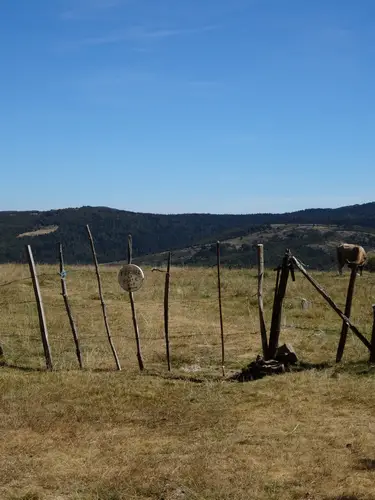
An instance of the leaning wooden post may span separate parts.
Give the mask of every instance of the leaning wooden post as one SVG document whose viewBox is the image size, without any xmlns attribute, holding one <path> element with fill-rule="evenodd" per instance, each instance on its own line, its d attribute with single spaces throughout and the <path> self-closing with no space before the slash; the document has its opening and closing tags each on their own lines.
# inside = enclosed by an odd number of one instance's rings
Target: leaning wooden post
<svg viewBox="0 0 375 500">
<path fill-rule="evenodd" d="M 371 344 L 370 361 L 371 363 L 375 363 L 375 304 L 372 305 L 373 313 L 373 322 L 372 331 Z"/>
<path fill-rule="evenodd" d="M 325 291 L 316 281 L 305 269 L 301 263 L 293 255 L 291 259 L 294 264 L 319 293 L 328 303 L 332 308 L 349 327 L 352 331 L 362 342 L 368 349 L 371 353 L 371 345 L 369 341 L 364 336 L 343 313 L 331 298 Z"/>
<path fill-rule="evenodd" d="M 76 325 L 72 314 L 68 296 L 65 277 L 66 277 L 66 272 L 64 267 L 63 250 L 62 245 L 60 242 L 59 247 L 60 276 L 61 280 L 62 294 L 66 310 L 68 316 L 71 329 L 76 349 L 76 354 L 80 368 L 82 369 L 83 367 L 81 354 L 80 347 Z"/>
<path fill-rule="evenodd" d="M 257 293 L 258 297 L 258 301 L 259 315 L 261 336 L 263 357 L 266 358 L 267 354 L 268 347 L 267 334 L 264 316 L 263 295 L 264 266 L 264 249 L 263 244 L 258 244 L 257 247 L 258 269 L 258 291 Z"/>
<path fill-rule="evenodd" d="M 168 371 L 171 371 L 170 355 L 169 340 L 169 299 L 170 279 L 171 257 L 171 252 L 169 252 L 168 257 L 167 265 L 167 269 L 165 281 L 164 302 L 164 328 L 165 334 L 166 352 Z"/>
<path fill-rule="evenodd" d="M 353 265 L 351 272 L 347 293 L 345 309 L 344 313 L 347 318 L 350 318 L 352 303 L 353 296 L 358 265 Z M 341 333 L 336 356 L 336 363 L 339 363 L 342 359 L 347 337 L 348 329 L 348 324 L 344 321 L 343 321 Z"/>
<path fill-rule="evenodd" d="M 282 308 L 287 286 L 290 268 L 289 266 L 290 254 L 288 249 L 283 259 L 279 282 L 277 290 L 275 293 L 271 322 L 269 343 L 267 353 L 267 360 L 272 359 L 275 357 L 278 346 L 281 329 L 281 324 Z"/>
<path fill-rule="evenodd" d="M 139 368 L 142 372 L 144 368 L 144 365 L 142 357 L 140 339 L 139 330 L 136 313 L 134 299 L 133 294 L 130 290 L 129 294 L 130 304 L 131 302 L 132 317 L 135 335 L 136 343 L 137 356 Z M 128 236 L 128 264 L 132 264 L 132 237 L 130 233 Z"/>
<path fill-rule="evenodd" d="M 89 239 L 93 257 L 98 285 L 99 296 L 100 298 L 103 316 L 104 321 L 108 340 L 111 349 L 114 357 L 117 369 L 121 371 L 121 366 L 119 360 L 115 347 L 113 343 L 110 329 L 107 315 L 106 311 L 106 307 L 102 290 L 101 278 L 100 275 L 98 261 L 95 249 L 93 238 L 88 224 L 86 227 Z"/>
<path fill-rule="evenodd" d="M 220 323 L 221 337 L 221 359 L 222 371 L 222 375 L 225 376 L 225 352 L 224 337 L 223 320 L 222 307 L 221 286 L 220 263 L 220 243 L 221 242 L 217 241 L 217 282 L 218 292 L 219 314 Z"/>
<path fill-rule="evenodd" d="M 39 283 L 36 271 L 35 264 L 32 252 L 30 245 L 26 245 L 27 257 L 29 265 L 32 281 L 35 296 L 37 305 L 38 315 L 41 335 L 45 358 L 46 364 L 48 370 L 53 370 L 53 366 L 51 352 L 48 337 L 48 333 L 45 316 L 43 304 L 41 295 Z"/>
</svg>

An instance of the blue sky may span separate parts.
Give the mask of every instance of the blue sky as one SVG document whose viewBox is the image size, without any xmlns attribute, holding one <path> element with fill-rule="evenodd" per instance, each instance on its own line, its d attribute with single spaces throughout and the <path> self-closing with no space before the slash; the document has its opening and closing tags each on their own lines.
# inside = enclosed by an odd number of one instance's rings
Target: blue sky
<svg viewBox="0 0 375 500">
<path fill-rule="evenodd" d="M 0 210 L 44 209 L 96 205 L 146 212 L 172 213 L 185 212 L 241 213 L 289 211 L 309 207 L 333 207 L 375 200 L 375 90 L 375 1 L 367 0 L 4 0 L 0 6 L 0 110 L 0 163 L 1 167 Z"/>
</svg>

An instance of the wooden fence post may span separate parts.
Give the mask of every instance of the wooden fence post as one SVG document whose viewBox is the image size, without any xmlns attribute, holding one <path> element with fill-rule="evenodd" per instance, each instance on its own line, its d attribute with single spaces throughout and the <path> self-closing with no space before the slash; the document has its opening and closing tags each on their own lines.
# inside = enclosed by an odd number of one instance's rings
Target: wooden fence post
<svg viewBox="0 0 375 500">
<path fill-rule="evenodd" d="M 108 340 L 112 353 L 114 357 L 117 369 L 121 371 L 121 366 L 119 360 L 115 347 L 113 343 L 110 329 L 106 310 L 106 306 L 104 300 L 102 289 L 101 279 L 99 269 L 98 261 L 95 249 L 93 238 L 88 224 L 86 227 L 90 243 L 96 274 L 98 285 L 99 296 L 100 298 L 103 316 L 105 326 Z"/>
<path fill-rule="evenodd" d="M 221 286 L 220 263 L 220 243 L 221 242 L 217 241 L 217 282 L 218 292 L 219 314 L 220 323 L 221 339 L 221 355 L 222 375 L 225 376 L 225 354 L 224 335 L 223 320 L 222 307 Z"/>
<path fill-rule="evenodd" d="M 0 366 L 2 366 L 6 365 L 6 363 L 3 349 L 0 343 Z"/>
<path fill-rule="evenodd" d="M 66 310 L 68 316 L 71 329 L 76 349 L 76 354 L 80 368 L 82 369 L 83 367 L 81 354 L 80 347 L 76 325 L 72 314 L 68 296 L 65 278 L 66 274 L 64 266 L 63 252 L 63 248 L 60 242 L 59 247 L 60 276 L 61 280 L 62 294 Z"/>
<path fill-rule="evenodd" d="M 373 324 L 372 329 L 371 346 L 370 361 L 371 363 L 375 363 L 375 304 L 372 305 L 373 313 Z"/>
<path fill-rule="evenodd" d="M 131 305 L 132 317 L 135 335 L 136 343 L 137 357 L 139 368 L 142 372 L 144 368 L 143 358 L 142 357 L 140 339 L 139 330 L 136 313 L 134 300 L 133 293 L 129 291 L 129 297 Z M 128 236 L 128 264 L 132 264 L 132 236 L 130 233 Z"/>
<path fill-rule="evenodd" d="M 171 257 L 171 252 L 169 252 L 168 257 L 167 266 L 167 270 L 165 280 L 164 303 L 164 328 L 165 334 L 166 352 L 168 371 L 171 371 L 170 355 L 169 342 L 169 299 L 170 279 Z"/>
<path fill-rule="evenodd" d="M 264 316 L 263 293 L 264 267 L 264 249 L 263 244 L 258 244 L 257 247 L 258 273 L 258 303 L 259 313 L 260 327 L 262 346 L 263 357 L 266 358 L 267 356 L 268 345 L 267 334 Z"/>
<path fill-rule="evenodd" d="M 35 264 L 32 252 L 30 245 L 26 245 L 27 257 L 29 265 L 32 281 L 35 296 L 37 305 L 38 315 L 41 335 L 45 358 L 46 364 L 48 370 L 52 370 L 53 366 L 51 352 L 48 337 L 48 333 L 45 316 L 43 304 L 41 295 L 39 283 L 36 271 Z"/>
<path fill-rule="evenodd" d="M 283 259 L 281 271 L 277 291 L 275 289 L 275 294 L 273 307 L 269 341 L 267 356 L 267 360 L 273 359 L 275 357 L 278 346 L 281 329 L 281 324 L 282 308 L 287 286 L 290 268 L 289 264 L 291 252 L 288 249 Z"/>
<path fill-rule="evenodd" d="M 353 332 L 362 342 L 368 349 L 371 353 L 371 344 L 357 328 L 351 323 L 350 319 L 346 317 L 332 299 L 316 281 L 305 269 L 301 263 L 292 255 L 292 261 L 295 265 L 318 292 L 328 303 L 332 308 L 349 327 Z"/>
<path fill-rule="evenodd" d="M 354 292 L 355 282 L 356 279 L 358 266 L 354 265 L 351 270 L 351 273 L 348 287 L 347 294 L 345 309 L 344 313 L 347 318 L 350 318 L 352 303 L 353 296 Z M 348 324 L 343 321 L 341 333 L 336 356 L 336 363 L 339 363 L 342 359 L 343 354 L 346 342 L 348 330 Z"/>
</svg>

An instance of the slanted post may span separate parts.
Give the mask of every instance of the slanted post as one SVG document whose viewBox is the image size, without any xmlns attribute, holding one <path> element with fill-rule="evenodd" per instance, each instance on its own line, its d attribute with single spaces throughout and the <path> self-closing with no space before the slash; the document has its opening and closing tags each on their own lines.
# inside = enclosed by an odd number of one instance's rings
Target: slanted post
<svg viewBox="0 0 375 500">
<path fill-rule="evenodd" d="M 53 366 L 51 352 L 48 337 L 48 332 L 46 322 L 45 315 L 41 293 L 34 260 L 32 252 L 30 245 L 26 245 L 27 257 L 29 265 L 32 281 L 35 296 L 37 305 L 38 315 L 41 335 L 45 358 L 46 364 L 48 370 L 52 370 Z"/>
<path fill-rule="evenodd" d="M 350 318 L 352 303 L 353 296 L 358 267 L 357 265 L 353 265 L 351 269 L 351 273 L 348 287 L 347 294 L 345 309 L 344 313 L 347 318 Z M 342 359 L 347 337 L 348 330 L 349 328 L 347 322 L 343 321 L 341 333 L 336 356 L 336 363 L 339 363 Z"/>
<path fill-rule="evenodd" d="M 96 274 L 98 286 L 99 298 L 100 298 L 103 317 L 106 331 L 109 344 L 116 364 L 117 370 L 121 370 L 120 362 L 113 342 L 109 325 L 108 318 L 106 310 L 106 305 L 104 301 L 104 296 L 103 296 L 101 279 L 100 275 L 99 266 L 92 234 L 89 225 L 86 225 L 89 240 L 92 252 L 93 260 L 95 267 Z"/>
<path fill-rule="evenodd" d="M 373 324 L 372 329 L 371 346 L 370 361 L 371 363 L 375 363 L 375 304 L 372 305 L 373 313 Z"/>
<path fill-rule="evenodd" d="M 80 369 L 84 368 L 83 367 L 80 346 L 76 325 L 73 317 L 68 296 L 65 277 L 66 277 L 66 272 L 64 267 L 63 250 L 62 244 L 60 242 L 59 247 L 60 276 L 61 280 L 62 294 L 72 333 L 76 349 L 76 354 Z"/>
<path fill-rule="evenodd" d="M 313 286 L 318 292 L 328 303 L 332 308 L 348 326 L 352 331 L 362 342 L 367 348 L 371 353 L 371 344 L 366 338 L 344 314 L 335 303 L 327 293 L 305 269 L 298 259 L 293 256 L 291 258 L 292 262 L 300 271 Z"/>
<path fill-rule="evenodd" d="M 279 282 L 277 290 L 275 290 L 275 294 L 272 315 L 269 343 L 267 356 L 267 360 L 274 359 L 277 351 L 281 329 L 281 324 L 282 308 L 287 286 L 290 268 L 290 257 L 291 255 L 289 250 L 287 250 L 283 258 Z"/>
<path fill-rule="evenodd" d="M 263 293 L 264 267 L 264 249 L 263 244 L 258 244 L 257 247 L 258 273 L 258 293 L 257 291 L 259 313 L 260 327 L 262 346 L 263 357 L 266 358 L 267 356 L 268 345 L 266 328 L 264 316 Z"/>
</svg>

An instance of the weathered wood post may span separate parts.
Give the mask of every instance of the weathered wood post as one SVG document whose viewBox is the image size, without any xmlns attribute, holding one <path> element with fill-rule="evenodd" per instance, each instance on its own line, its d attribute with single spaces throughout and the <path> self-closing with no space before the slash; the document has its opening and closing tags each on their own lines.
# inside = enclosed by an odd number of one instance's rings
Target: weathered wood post
<svg viewBox="0 0 375 500">
<path fill-rule="evenodd" d="M 267 360 L 273 359 L 276 355 L 281 329 L 282 308 L 287 286 L 290 268 L 290 259 L 291 255 L 289 250 L 287 250 L 284 256 L 282 263 L 280 276 L 277 290 L 275 290 L 275 294 L 272 315 L 269 343 L 267 353 Z"/>
<path fill-rule="evenodd" d="M 2 347 L 0 343 L 0 366 L 4 366 L 6 363 L 4 355 L 4 352 Z"/>
<path fill-rule="evenodd" d="M 257 290 L 260 327 L 262 346 L 263 357 L 266 358 L 267 356 L 268 345 L 266 328 L 264 316 L 263 293 L 264 267 L 264 249 L 263 244 L 258 244 L 257 247 L 258 273 L 258 292 Z"/>
<path fill-rule="evenodd" d="M 93 260 L 95 267 L 96 274 L 98 286 L 98 290 L 101 303 L 102 312 L 108 340 L 112 353 L 114 357 L 117 369 L 121 371 L 121 366 L 119 360 L 115 347 L 113 343 L 110 329 L 106 309 L 106 305 L 104 301 L 104 296 L 103 296 L 101 279 L 99 270 L 99 266 L 93 239 L 89 225 L 86 226 L 92 252 Z"/>
<path fill-rule="evenodd" d="M 358 265 L 353 265 L 351 269 L 351 273 L 348 287 L 347 294 L 345 309 L 344 313 L 347 318 L 350 318 L 353 297 L 356 278 L 358 269 Z M 341 333 L 336 356 L 336 363 L 339 363 L 342 359 L 343 354 L 346 342 L 348 330 L 348 324 L 344 321 L 343 321 Z"/>
<path fill-rule="evenodd" d="M 48 337 L 48 332 L 46 322 L 45 315 L 41 293 L 34 260 L 32 252 L 30 245 L 26 245 L 26 249 L 27 257 L 31 275 L 34 292 L 37 305 L 38 315 L 41 335 L 42 341 L 46 364 L 47 370 L 53 370 L 53 366 L 51 352 Z"/>
<path fill-rule="evenodd" d="M 220 266 L 221 268 L 220 259 L 220 243 L 218 240 L 216 247 L 217 253 L 217 281 L 218 293 L 219 315 L 220 324 L 221 338 L 221 357 L 222 375 L 225 376 L 225 353 L 224 336 L 223 319 L 222 308 L 221 285 L 221 281 Z"/>
<path fill-rule="evenodd" d="M 373 313 L 373 324 L 372 329 L 371 346 L 370 361 L 371 363 L 375 363 L 375 304 L 372 305 Z"/>
<path fill-rule="evenodd" d="M 64 302 L 70 325 L 76 349 L 76 354 L 79 365 L 82 370 L 83 367 L 80 346 L 76 325 L 73 317 L 69 301 L 68 296 L 65 277 L 66 273 L 64 266 L 63 249 L 62 245 L 60 242 L 59 247 L 60 276 L 62 291 L 62 295 Z"/>
<path fill-rule="evenodd" d="M 343 313 L 327 293 L 305 269 L 301 263 L 293 255 L 291 259 L 293 263 L 326 301 L 331 307 L 340 317 L 348 326 L 352 331 L 362 342 L 368 349 L 371 353 L 371 345 L 369 341 L 364 336 Z"/>
<path fill-rule="evenodd" d="M 167 270 L 165 280 L 164 303 L 164 327 L 165 335 L 166 351 L 167 363 L 168 371 L 171 371 L 170 355 L 169 340 L 169 299 L 170 279 L 171 257 L 171 252 L 169 252 L 168 257 L 167 266 Z"/>
<path fill-rule="evenodd" d="M 131 305 L 132 317 L 136 343 L 137 357 L 139 367 L 140 371 L 144 371 L 144 366 L 141 349 L 139 330 L 136 313 L 133 292 L 129 291 L 129 297 Z M 128 264 L 132 264 L 132 236 L 130 233 L 128 236 Z"/>
</svg>

